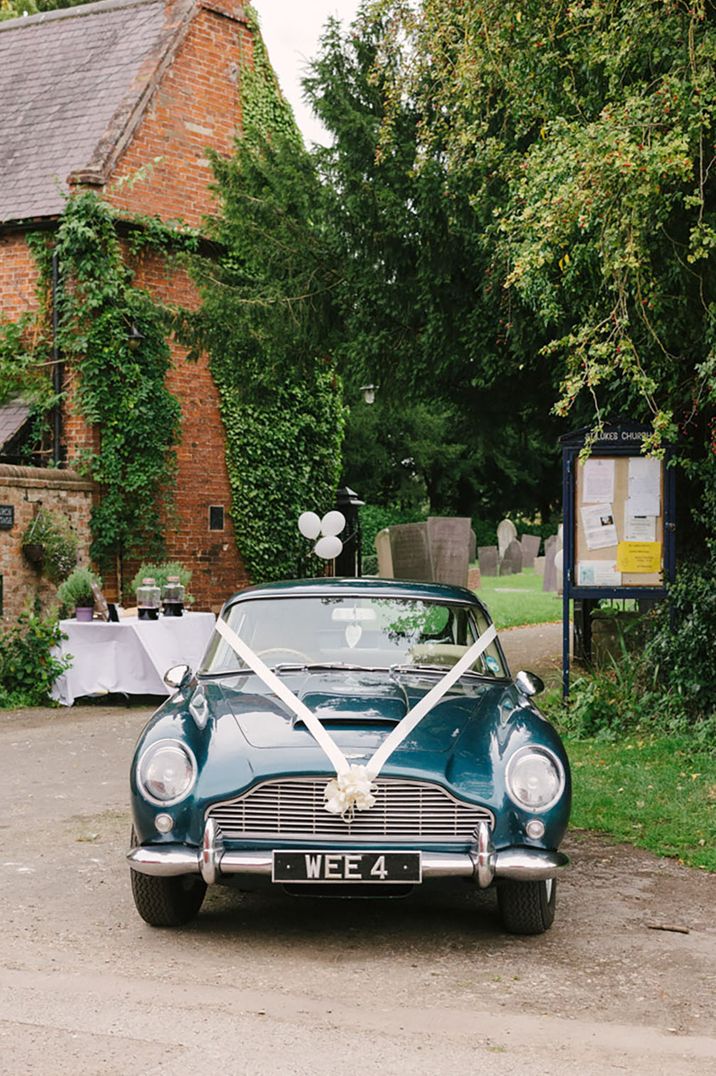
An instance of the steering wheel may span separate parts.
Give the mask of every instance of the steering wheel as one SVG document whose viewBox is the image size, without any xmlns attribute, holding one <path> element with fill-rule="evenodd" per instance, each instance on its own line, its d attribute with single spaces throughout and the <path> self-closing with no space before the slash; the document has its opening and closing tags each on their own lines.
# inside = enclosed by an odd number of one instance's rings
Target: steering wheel
<svg viewBox="0 0 716 1076">
<path fill-rule="evenodd" d="M 311 663 L 314 659 L 305 653 L 291 648 L 281 647 L 272 647 L 257 652 L 257 656 L 262 659 L 271 655 L 276 654 L 291 655 L 299 659 L 308 663 Z"/>
</svg>

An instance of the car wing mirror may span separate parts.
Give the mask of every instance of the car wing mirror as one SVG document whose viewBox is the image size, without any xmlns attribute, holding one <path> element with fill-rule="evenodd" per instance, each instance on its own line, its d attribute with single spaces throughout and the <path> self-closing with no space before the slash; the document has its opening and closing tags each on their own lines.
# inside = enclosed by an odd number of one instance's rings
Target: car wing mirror
<svg viewBox="0 0 716 1076">
<path fill-rule="evenodd" d="M 166 685 L 173 689 L 183 689 L 188 683 L 191 678 L 192 674 L 191 668 L 186 664 L 179 664 L 168 669 L 163 678 Z"/>
<path fill-rule="evenodd" d="M 519 691 L 527 697 L 531 697 L 544 691 L 545 685 L 542 679 L 534 673 L 526 671 L 519 671 L 515 677 L 515 684 Z"/>
</svg>

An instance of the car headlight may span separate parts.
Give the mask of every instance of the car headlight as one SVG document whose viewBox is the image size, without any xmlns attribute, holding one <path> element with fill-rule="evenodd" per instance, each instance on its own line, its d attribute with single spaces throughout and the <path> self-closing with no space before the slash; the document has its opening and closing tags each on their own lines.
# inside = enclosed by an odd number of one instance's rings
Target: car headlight
<svg viewBox="0 0 716 1076">
<path fill-rule="evenodd" d="M 508 796 L 519 806 L 535 812 L 547 810 L 560 798 L 564 789 L 565 781 L 564 769 L 558 758 L 551 752 L 544 748 L 525 747 L 517 751 L 509 760 L 506 773 L 506 781 Z"/>
<path fill-rule="evenodd" d="M 148 747 L 139 760 L 137 767 L 137 782 L 140 790 L 147 799 L 154 803 L 165 805 L 176 803 L 187 796 L 195 781 L 197 769 L 194 757 L 187 747 L 177 740 L 160 740 Z"/>
</svg>

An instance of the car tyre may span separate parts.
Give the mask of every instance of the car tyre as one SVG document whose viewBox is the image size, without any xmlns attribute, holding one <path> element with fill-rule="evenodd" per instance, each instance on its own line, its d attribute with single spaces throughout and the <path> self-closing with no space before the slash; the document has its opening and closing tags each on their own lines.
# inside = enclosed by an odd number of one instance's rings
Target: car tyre
<svg viewBox="0 0 716 1076">
<path fill-rule="evenodd" d="M 543 933 L 550 928 L 554 920 L 555 912 L 557 883 L 554 879 L 538 881 L 518 881 L 506 880 L 499 883 L 497 888 L 498 906 L 503 926 L 510 933 L 524 935 L 535 935 Z"/>
<path fill-rule="evenodd" d="M 194 919 L 202 905 L 207 887 L 202 878 L 196 875 L 185 875 L 167 878 L 151 876 L 130 869 L 132 893 L 136 909 L 145 922 L 154 927 L 179 927 Z M 132 831 L 132 847 L 136 846 L 136 838 Z"/>
</svg>

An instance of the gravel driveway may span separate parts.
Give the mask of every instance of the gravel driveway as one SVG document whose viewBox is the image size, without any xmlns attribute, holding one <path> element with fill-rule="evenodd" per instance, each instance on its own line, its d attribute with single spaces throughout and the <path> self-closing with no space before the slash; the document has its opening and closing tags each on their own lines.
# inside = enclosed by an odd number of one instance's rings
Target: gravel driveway
<svg viewBox="0 0 716 1076">
<path fill-rule="evenodd" d="M 296 900 L 279 893 L 260 896 L 213 890 L 196 924 L 177 932 L 151 930 L 133 912 L 124 857 L 128 837 L 127 768 L 134 740 L 148 714 L 144 710 L 95 707 L 0 716 L 0 748 L 6 809 L 2 820 L 0 966 L 0 1074 L 86 1074 L 297 1074 L 450 1073 L 467 1072 L 595 1076 L 616 1072 L 635 1074 L 713 1074 L 716 1070 L 716 878 L 586 834 L 573 833 L 568 846 L 574 862 L 561 884 L 555 927 L 537 939 L 505 936 L 499 928 L 491 894 L 478 894 L 463 884 L 424 890 L 405 900 L 376 902 Z M 656 926 L 680 927 L 689 933 L 650 929 Z"/>
</svg>

